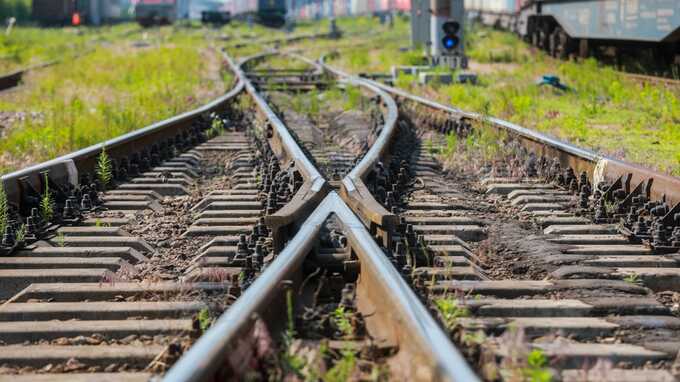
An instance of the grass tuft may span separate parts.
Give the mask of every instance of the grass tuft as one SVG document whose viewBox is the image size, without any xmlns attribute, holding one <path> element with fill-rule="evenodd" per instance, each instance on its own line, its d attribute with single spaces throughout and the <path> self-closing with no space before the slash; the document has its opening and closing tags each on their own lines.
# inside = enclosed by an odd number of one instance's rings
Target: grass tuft
<svg viewBox="0 0 680 382">
<path fill-rule="evenodd" d="M 202 332 L 206 332 L 210 327 L 211 326 L 213 321 L 211 317 L 209 309 L 205 308 L 200 310 L 197 316 L 198 322 L 199 322 L 199 326 Z"/>
<path fill-rule="evenodd" d="M 101 185 L 105 189 L 109 186 L 113 178 L 112 168 L 112 164 L 104 146 L 98 158 L 96 168 L 96 174 Z"/>
<path fill-rule="evenodd" d="M 460 305 L 457 299 L 452 299 L 442 298 L 434 301 L 436 306 L 440 313 L 442 317 L 447 328 L 451 329 L 457 325 L 458 319 L 470 316 L 469 310 L 465 307 Z"/>
<path fill-rule="evenodd" d="M 8 224 L 9 218 L 9 207 L 7 197 L 5 192 L 3 183 L 0 180 L 0 235 L 3 235 Z"/>
<path fill-rule="evenodd" d="M 54 216 L 54 201 L 49 187 L 49 183 L 48 174 L 45 172 L 44 177 L 45 188 L 39 204 L 41 215 L 43 219 L 46 223 L 50 222 Z"/>
</svg>

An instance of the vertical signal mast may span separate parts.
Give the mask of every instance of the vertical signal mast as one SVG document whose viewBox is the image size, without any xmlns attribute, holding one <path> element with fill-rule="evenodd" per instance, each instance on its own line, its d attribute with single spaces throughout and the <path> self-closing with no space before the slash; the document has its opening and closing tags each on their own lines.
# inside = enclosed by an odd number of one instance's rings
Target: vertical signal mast
<svg viewBox="0 0 680 382">
<path fill-rule="evenodd" d="M 464 12 L 464 0 L 431 0 L 430 5 L 431 18 L 430 25 L 430 38 L 432 62 L 435 65 L 448 67 L 453 69 L 458 68 L 467 68 L 467 59 L 464 53 L 463 26 Z"/>
<path fill-rule="evenodd" d="M 426 48 L 429 56 L 430 46 L 430 0 L 411 0 L 411 36 L 412 48 Z"/>
</svg>

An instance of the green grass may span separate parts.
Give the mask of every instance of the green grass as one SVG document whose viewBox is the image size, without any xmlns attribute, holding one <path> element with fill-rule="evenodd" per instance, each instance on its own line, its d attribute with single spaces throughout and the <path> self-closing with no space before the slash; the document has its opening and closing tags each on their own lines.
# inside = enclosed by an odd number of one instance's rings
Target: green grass
<svg viewBox="0 0 680 382">
<path fill-rule="evenodd" d="M 329 370 L 325 374 L 322 380 L 330 382 L 339 382 L 348 381 L 356 367 L 357 359 L 356 351 L 348 346 L 340 351 L 341 356 Z"/>
<path fill-rule="evenodd" d="M 105 189 L 107 188 L 113 179 L 112 166 L 111 161 L 107 153 L 105 148 L 103 148 L 97 159 L 96 173 L 101 186 Z"/>
<path fill-rule="evenodd" d="M 82 54 L 93 48 L 95 42 L 111 41 L 126 33 L 139 30 L 138 26 L 131 24 L 123 24 L 98 28 L 86 27 L 70 28 L 46 28 L 15 26 L 9 35 L 5 35 L 5 24 L 2 22 L 3 27 L 0 34 L 0 73 L 4 73 L 24 67 L 58 59 L 71 58 L 78 54 Z"/>
<path fill-rule="evenodd" d="M 0 182 L 0 235 L 3 235 L 7 226 L 9 217 L 9 207 L 6 194 L 4 188 L 3 184 L 4 183 Z"/>
<path fill-rule="evenodd" d="M 495 30 L 487 29 L 481 29 L 476 27 L 466 28 L 466 53 L 470 59 L 484 63 L 492 63 L 503 62 L 507 63 L 527 61 L 532 57 L 527 47 L 522 41 L 511 34 Z"/>
<path fill-rule="evenodd" d="M 556 60 L 534 49 L 513 34 L 482 28 L 467 28 L 466 40 L 467 54 L 471 57 L 472 69 L 480 75 L 480 85 L 444 85 L 422 86 L 413 83 L 414 77 L 402 76 L 397 80 L 396 86 L 459 108 L 501 118 L 616 158 L 647 166 L 672 175 L 680 175 L 680 89 L 666 89 L 662 85 L 641 84 L 610 68 L 602 66 L 594 60 L 575 62 Z M 373 25 L 370 34 L 358 35 L 331 42 L 304 42 L 297 45 L 309 57 L 315 57 L 336 50 L 341 54 L 329 63 L 352 72 L 388 72 L 392 65 L 406 65 L 416 63 L 420 52 L 401 49 L 409 45 L 409 23 L 398 18 L 394 30 L 378 24 L 377 19 L 359 19 L 353 27 L 350 20 L 342 20 L 341 24 L 351 31 Z M 564 92 L 536 85 L 537 79 L 546 74 L 555 74 L 574 91 Z"/>
<path fill-rule="evenodd" d="M 66 243 L 66 237 L 64 233 L 62 232 L 58 232 L 55 238 L 56 244 L 57 242 L 58 247 L 63 248 L 65 247 Z"/>
<path fill-rule="evenodd" d="M 521 370 L 525 380 L 535 382 L 550 382 L 552 379 L 552 375 L 548 367 L 548 361 L 542 350 L 538 349 L 534 349 L 527 355 L 527 366 L 521 369 Z"/>
<path fill-rule="evenodd" d="M 623 278 L 624 281 L 628 283 L 633 285 L 642 286 L 643 282 L 639 275 L 635 273 L 631 273 Z"/>
<path fill-rule="evenodd" d="M 434 301 L 436 306 L 440 313 L 445 325 L 450 329 L 451 329 L 457 325 L 458 319 L 470 316 L 469 310 L 464 306 L 460 305 L 457 299 L 442 298 Z"/>
<path fill-rule="evenodd" d="M 268 57 L 267 58 L 251 69 L 262 70 L 266 70 L 272 68 L 282 70 L 280 69 L 293 70 L 303 70 L 314 69 L 310 65 L 303 61 L 298 59 L 286 56 L 280 55 Z"/>
<path fill-rule="evenodd" d="M 51 191 L 49 187 L 48 174 L 45 174 L 45 180 L 44 178 L 45 188 L 41 198 L 39 206 L 42 218 L 46 223 L 50 223 L 54 215 L 54 202 Z"/>
<path fill-rule="evenodd" d="M 220 81 L 218 57 L 208 51 L 208 43 L 201 33 L 184 30 L 180 33 L 173 33 L 172 27 L 148 31 L 147 46 L 138 47 L 132 44 L 138 40 L 131 38 L 96 47 L 93 51 L 75 60 L 68 59 L 59 64 L 33 73 L 30 81 L 11 96 L 0 97 L 0 110 L 7 112 L 39 112 L 42 118 L 29 118 L 2 131 L 6 134 L 0 142 L 0 172 L 4 172 L 57 156 L 125 133 L 191 109 L 208 101 L 230 85 Z M 206 59 L 212 55 L 213 68 Z M 224 76 L 225 81 L 231 76 Z"/>
<path fill-rule="evenodd" d="M 337 327 L 345 337 L 352 337 L 354 333 L 354 327 L 351 320 L 352 316 L 352 312 L 347 312 L 344 307 L 340 306 L 334 310 L 333 315 L 333 321 Z"/>
<path fill-rule="evenodd" d="M 210 327 L 211 326 L 213 322 L 213 318 L 211 317 L 210 310 L 206 308 L 200 310 L 197 316 L 197 320 L 198 320 L 201 331 L 205 333 Z"/>
</svg>

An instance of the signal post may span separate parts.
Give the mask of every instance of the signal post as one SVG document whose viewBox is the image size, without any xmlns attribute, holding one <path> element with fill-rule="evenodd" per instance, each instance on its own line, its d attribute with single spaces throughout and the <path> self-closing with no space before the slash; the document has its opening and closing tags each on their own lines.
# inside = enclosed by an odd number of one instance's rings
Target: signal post
<svg viewBox="0 0 680 382">
<path fill-rule="evenodd" d="M 463 24 L 464 16 L 464 0 L 431 0 L 430 5 L 430 52 L 433 65 L 443 66 L 451 68 L 467 68 L 467 59 L 464 53 Z"/>
</svg>

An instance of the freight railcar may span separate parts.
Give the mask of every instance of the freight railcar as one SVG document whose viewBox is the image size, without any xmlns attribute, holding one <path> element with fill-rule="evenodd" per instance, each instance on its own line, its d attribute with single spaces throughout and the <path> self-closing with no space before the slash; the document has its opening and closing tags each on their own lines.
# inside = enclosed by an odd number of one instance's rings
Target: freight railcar
<svg viewBox="0 0 680 382">
<path fill-rule="evenodd" d="M 286 14 L 286 0 L 226 0 L 224 8 L 231 13 L 233 18 L 242 19 L 252 18 L 258 22 L 268 26 L 279 27 L 285 24 Z"/>
<path fill-rule="evenodd" d="M 393 11 L 402 12 L 406 12 L 410 10 L 411 4 L 411 0 L 296 0 L 292 13 L 296 18 L 305 19 L 314 19 L 330 17 L 354 16 L 361 15 L 378 15 Z"/>
<path fill-rule="evenodd" d="M 655 61 L 666 67 L 680 64 L 680 1 L 676 0 L 495 0 L 466 0 L 466 9 L 471 17 L 477 18 L 486 24 L 504 27 L 517 33 L 527 41 L 557 57 L 565 58 L 571 55 L 585 57 L 595 54 L 606 54 L 617 59 L 630 55 L 636 56 L 648 51 Z"/>
<path fill-rule="evenodd" d="M 53 26 L 61 26 L 77 24 L 84 24 L 99 25 L 103 23 L 109 23 L 118 22 L 129 18 L 131 5 L 130 0 L 32 0 L 32 18 L 42 25 Z"/>
<path fill-rule="evenodd" d="M 476 19 L 484 24 L 508 30 L 514 30 L 520 5 L 519 0 L 465 0 L 465 9 L 469 16 Z"/>
<path fill-rule="evenodd" d="M 135 18 L 139 24 L 146 28 L 154 25 L 163 25 L 172 24 L 177 19 L 178 7 L 176 0 L 139 0 L 135 7 Z"/>
</svg>

